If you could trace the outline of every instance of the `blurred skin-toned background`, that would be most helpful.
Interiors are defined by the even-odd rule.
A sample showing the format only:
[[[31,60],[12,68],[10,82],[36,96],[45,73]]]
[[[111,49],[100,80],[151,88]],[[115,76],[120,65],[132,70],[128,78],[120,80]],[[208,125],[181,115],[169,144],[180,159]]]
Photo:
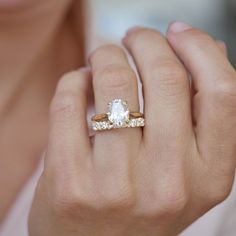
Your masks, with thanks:
[[[206,31],[212,35],[215,39],[222,40],[226,43],[231,61],[236,66],[236,44],[234,43],[236,38],[236,0],[196,0],[192,1],[186,0],[124,0],[114,0],[110,1],[104,0],[90,0],[90,4],[93,18],[93,28],[96,29],[96,34],[102,39],[109,41],[119,42],[121,38],[129,27],[141,25],[144,26],[153,27],[164,33],[166,30],[169,23],[175,20],[187,22]]]

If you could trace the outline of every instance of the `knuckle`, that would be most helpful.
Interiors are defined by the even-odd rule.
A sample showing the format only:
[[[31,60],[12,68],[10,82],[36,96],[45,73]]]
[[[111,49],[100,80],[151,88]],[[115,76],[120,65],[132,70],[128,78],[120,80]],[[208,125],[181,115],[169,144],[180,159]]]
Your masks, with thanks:
[[[182,188],[179,184],[178,186],[180,187],[172,187],[172,184],[171,187],[165,187],[151,190],[148,201],[147,202],[146,197],[145,197],[141,207],[141,214],[149,217],[155,219],[170,218],[175,217],[181,214],[186,208],[188,204],[189,200],[189,194],[183,186]]]
[[[211,201],[213,205],[216,205],[224,201],[229,195],[231,191],[228,189],[229,190],[216,191],[211,197],[210,201]]]
[[[179,63],[174,60],[170,59],[159,59],[159,60],[150,65],[150,70],[152,75],[153,73],[153,79],[161,79],[165,80],[163,81],[164,83],[167,79],[167,82],[171,82],[173,78],[174,82],[179,82],[175,80],[178,79],[186,78],[186,73],[184,69]]]
[[[236,97],[236,83],[228,82],[227,83],[226,81],[222,83],[217,85],[213,91],[211,91],[217,100],[217,97],[219,100],[224,102]]]
[[[59,187],[52,195],[52,208],[56,213],[63,214],[72,212],[76,209],[82,208],[80,207],[86,204],[85,203],[85,202],[80,195],[75,189],[76,188],[71,189],[73,188],[64,187],[66,188]]]
[[[188,38],[189,36],[189,42],[193,42],[190,44],[193,45],[198,48],[202,50],[203,49],[207,47],[208,47],[209,44],[215,43],[211,37],[211,36],[206,33],[203,32],[197,29],[191,29],[185,32],[185,33]]]
[[[63,75],[61,79],[59,81],[57,87],[57,91],[65,90],[73,81],[75,79],[76,75],[78,75],[74,70],[73,72],[69,72]]]
[[[100,203],[100,207],[105,211],[115,210],[119,210],[130,209],[133,205],[134,207],[135,199],[133,193],[129,189],[125,188],[119,188],[111,187],[108,189],[107,187],[103,192],[101,196]]]
[[[210,96],[212,100],[218,103],[223,104],[224,104],[224,108],[229,109],[229,111],[235,112],[236,110],[235,105],[236,107],[236,84],[233,80],[232,82],[232,75],[230,80],[227,79],[224,81],[214,86],[209,86],[206,89],[205,93],[206,97],[209,97]]]
[[[182,190],[181,187],[177,189],[175,189],[175,188],[169,191],[167,191],[163,193],[162,194],[160,205],[161,211],[160,209],[161,214],[169,216],[176,215],[177,215],[183,211],[185,209],[188,202],[188,195],[185,190]]]
[[[205,202],[208,206],[212,207],[216,205],[217,205],[225,200],[230,194],[232,189],[232,185],[227,182],[225,185],[225,183],[220,185],[219,183],[217,186],[218,187],[210,190],[212,191],[208,191],[208,194],[202,197],[205,198]]]
[[[84,95],[86,92],[86,82],[85,80],[81,80],[80,77],[84,75],[83,74],[79,72],[75,71],[74,72],[70,72],[66,74],[62,77],[58,83],[55,94],[50,105],[50,112],[52,115],[56,114],[60,114],[71,115],[75,112],[80,104],[83,104],[84,100]]]
[[[51,201],[52,208],[57,214],[64,215],[68,214],[70,215],[78,212],[78,209],[91,211],[95,212],[99,211],[104,213],[104,214],[116,211],[118,212],[122,212],[133,207],[135,202],[133,194],[127,190],[118,190],[114,188],[109,190],[99,191],[95,196],[92,189],[86,192],[82,190],[75,186],[65,186],[67,187],[60,186],[56,188],[52,194]]]
[[[52,101],[50,107],[50,111],[51,115],[57,115],[57,114],[61,115],[66,114],[64,115],[68,116],[72,115],[76,113],[78,104],[77,105],[78,99],[78,95],[71,91],[66,90],[64,91],[57,92]]]
[[[112,93],[117,90],[120,91],[124,90],[125,92],[129,91],[132,87],[136,78],[134,72],[129,68],[123,67],[125,66],[113,65],[109,65],[95,72],[94,73],[97,78],[96,82],[95,82],[97,87],[101,89],[103,93],[104,92],[111,91]]]
[[[61,179],[54,180],[54,184],[53,188],[50,189],[50,201],[51,199],[50,205],[52,209],[56,214],[61,215],[66,215],[70,216],[77,215],[77,214],[79,210],[84,211],[82,210],[88,211],[96,209],[96,197],[94,200],[95,192],[91,185],[84,187],[86,186],[79,185],[78,187],[78,181],[74,181],[71,177],[65,177],[66,178],[65,180]],[[62,180],[62,182],[60,181],[58,180]]]
[[[92,52],[90,56],[90,60],[92,61],[97,58],[99,58],[105,54],[107,53],[105,52],[114,53],[123,53],[124,55],[124,51],[118,46],[114,44],[108,44],[97,48]]]
[[[56,92],[58,92],[66,90],[75,90],[75,88],[83,89],[85,86],[86,85],[85,80],[81,79],[86,76],[86,74],[81,72],[81,70],[77,70],[79,71],[73,71],[69,72],[62,76],[62,77],[59,81],[56,90]]]
[[[133,42],[136,46],[136,42],[138,44],[142,42],[143,41],[150,40],[150,38],[157,37],[163,37],[159,32],[155,30],[150,28],[146,28],[140,27],[139,29],[135,30],[135,31],[128,35],[128,37],[132,39]]]
[[[151,85],[152,84],[156,84],[160,89],[161,90],[170,95],[173,95],[180,94],[186,91],[187,81],[187,76],[186,72],[181,65],[179,65],[176,61],[168,60],[161,60],[157,62],[156,62],[151,66],[150,71],[150,78],[152,81]]]

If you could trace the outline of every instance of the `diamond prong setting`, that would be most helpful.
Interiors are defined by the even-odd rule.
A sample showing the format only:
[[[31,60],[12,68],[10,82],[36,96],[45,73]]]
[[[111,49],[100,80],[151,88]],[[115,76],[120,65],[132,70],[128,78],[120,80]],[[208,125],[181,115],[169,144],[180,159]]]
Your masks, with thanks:
[[[92,126],[93,130],[97,131],[114,129],[123,128],[127,128],[144,127],[145,125],[145,120],[142,113],[138,112],[131,112],[129,111],[127,102],[121,99],[114,99],[114,100],[108,103],[108,112],[103,114],[96,115],[92,117]]]
[[[123,99],[116,99],[114,100],[108,104],[108,114],[107,112],[108,119],[113,125],[113,127],[118,128],[126,127],[129,120],[129,111],[128,107],[127,102],[122,100]]]

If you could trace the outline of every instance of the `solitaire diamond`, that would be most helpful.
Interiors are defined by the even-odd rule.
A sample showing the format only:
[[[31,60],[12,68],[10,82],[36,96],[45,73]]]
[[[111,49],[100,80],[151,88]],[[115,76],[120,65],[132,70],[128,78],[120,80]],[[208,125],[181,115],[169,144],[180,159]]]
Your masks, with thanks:
[[[119,128],[128,126],[127,125],[128,120],[129,122],[129,112],[128,107],[126,102],[120,99],[115,99],[110,103],[108,104],[109,108],[107,115],[108,115],[108,120],[112,123],[114,128]]]

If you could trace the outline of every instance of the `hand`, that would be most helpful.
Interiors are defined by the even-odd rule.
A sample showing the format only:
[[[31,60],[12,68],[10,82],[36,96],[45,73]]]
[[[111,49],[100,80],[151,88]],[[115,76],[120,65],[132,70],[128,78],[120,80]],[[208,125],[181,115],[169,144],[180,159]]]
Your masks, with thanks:
[[[30,217],[30,232],[32,236],[72,235],[87,236],[147,236],[157,235],[162,236],[177,235],[191,223],[228,196],[231,190],[235,171],[236,149],[236,75],[220,45],[207,34],[180,23],[175,23],[168,28],[167,39],[153,29],[137,28],[129,31],[124,40],[124,44],[134,59],[143,84],[146,125],[144,129],[138,128],[119,129],[99,132],[96,133],[93,145],[90,141],[86,119],[87,93],[91,88],[91,73],[83,69],[66,75],[59,83],[51,108],[51,125],[49,143],[46,156],[44,172],[39,182]],[[97,49],[90,58],[96,113],[103,113],[107,111],[107,103],[115,98],[121,98],[127,101],[131,111],[139,111],[139,105],[136,76],[132,70],[122,49],[116,46],[108,45]],[[192,81],[191,90],[187,72],[191,73]]]

